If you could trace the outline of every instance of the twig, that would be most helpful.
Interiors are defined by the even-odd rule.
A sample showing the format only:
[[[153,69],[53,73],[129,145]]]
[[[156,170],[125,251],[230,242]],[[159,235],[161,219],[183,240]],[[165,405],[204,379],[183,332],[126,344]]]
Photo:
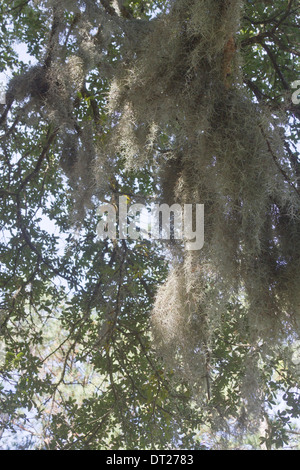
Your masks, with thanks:
[[[262,134],[266,141],[268,148],[269,151],[277,167],[283,176],[285,180],[295,191],[298,195],[300,198],[300,192],[293,182],[290,179],[288,175],[281,166],[272,148],[268,138],[267,137],[261,125],[259,126]]]

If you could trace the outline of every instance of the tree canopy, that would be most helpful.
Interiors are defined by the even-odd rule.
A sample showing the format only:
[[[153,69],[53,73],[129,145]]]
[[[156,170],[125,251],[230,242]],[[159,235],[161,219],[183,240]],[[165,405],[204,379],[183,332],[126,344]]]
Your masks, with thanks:
[[[0,71],[9,77],[0,111],[1,286],[0,301],[0,441],[2,448],[59,450],[158,449],[293,448],[299,446],[300,282],[300,248],[299,65],[299,5],[293,0],[67,0],[12,0],[0,3]],[[205,204],[205,242],[202,250],[188,251],[183,240],[99,239],[97,231],[100,204],[118,205],[118,196],[126,196],[129,204]],[[30,57],[30,63],[17,53],[20,45]]]

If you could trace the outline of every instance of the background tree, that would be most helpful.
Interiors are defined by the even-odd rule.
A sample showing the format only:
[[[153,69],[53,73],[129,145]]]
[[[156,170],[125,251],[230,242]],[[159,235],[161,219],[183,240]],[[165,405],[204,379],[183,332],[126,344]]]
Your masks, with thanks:
[[[200,449],[263,445],[269,448],[298,445],[294,419],[299,417],[297,341],[299,337],[299,173],[298,136],[299,104],[292,102],[292,83],[299,78],[297,42],[299,11],[296,1],[141,1],[17,0],[1,3],[1,70],[13,70],[0,116],[1,132],[1,336],[5,341],[5,360],[1,367],[2,442],[10,448],[61,449],[150,449],[169,448]],[[205,247],[201,252],[187,253],[180,242],[169,246],[144,240],[100,241],[96,237],[97,209],[102,202],[116,203],[121,194],[133,202],[205,203]],[[24,64],[16,55],[15,44],[25,43],[34,65]],[[255,429],[263,438],[249,439]],[[273,408],[280,397],[280,409]]]

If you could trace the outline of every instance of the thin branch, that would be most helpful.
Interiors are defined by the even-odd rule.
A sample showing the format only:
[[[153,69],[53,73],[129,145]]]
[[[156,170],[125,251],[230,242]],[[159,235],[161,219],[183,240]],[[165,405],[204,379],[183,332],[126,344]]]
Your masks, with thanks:
[[[279,65],[277,63],[276,57],[268,45],[266,45],[262,40],[260,43],[267,53],[271,61],[274,68],[282,83],[285,90],[290,90],[290,88],[289,83],[288,83],[280,69]]]
[[[107,13],[110,15],[115,17],[118,16],[116,11],[111,5],[111,1],[107,0],[100,0],[100,1],[106,12]]]
[[[40,170],[42,163],[48,152],[53,142],[53,141],[59,130],[57,127],[51,135],[48,131],[47,141],[44,147],[36,165],[34,169],[23,181],[20,186],[19,191],[23,190],[24,188],[35,175],[37,175]]]
[[[278,161],[277,157],[274,152],[270,143],[269,140],[265,134],[265,133],[261,126],[259,126],[262,134],[266,141],[268,149],[274,161],[274,162],[287,183],[293,188],[300,198],[300,192],[288,175],[282,167]]]

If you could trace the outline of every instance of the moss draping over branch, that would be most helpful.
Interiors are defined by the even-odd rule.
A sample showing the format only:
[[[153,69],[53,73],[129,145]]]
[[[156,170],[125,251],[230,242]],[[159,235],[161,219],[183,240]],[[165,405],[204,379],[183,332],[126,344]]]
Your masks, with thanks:
[[[242,85],[241,60],[235,41],[240,22],[242,4],[239,0],[225,1],[181,1],[172,2],[170,13],[156,20],[151,30],[138,50],[134,50],[117,72],[110,90],[109,107],[114,129],[109,143],[111,152],[119,152],[125,159],[129,168],[141,168],[155,155],[155,162],[159,168],[163,194],[170,198],[162,202],[205,203],[205,245],[201,252],[182,255],[183,261],[172,269],[167,282],[158,292],[152,318],[154,334],[159,350],[172,367],[199,388],[206,380],[205,349],[214,339],[214,331],[222,325],[221,311],[234,299],[243,298],[248,311],[248,326],[252,340],[256,342],[263,338],[271,347],[291,326],[298,331],[300,307],[299,282],[300,231],[299,210],[300,199],[294,172],[286,158],[282,135],[287,124],[283,115],[273,113],[252,101]],[[157,154],[162,134],[169,137],[168,149]]]
[[[10,86],[10,100],[30,100],[31,109],[39,108],[40,112],[59,127],[62,152],[62,166],[71,179],[79,207],[87,205],[90,197],[107,193],[109,178],[119,157],[125,159],[127,169],[143,169],[147,163],[156,167],[161,189],[161,202],[200,203],[205,205],[205,245],[201,252],[187,254],[183,248],[179,257],[182,261],[174,266],[165,285],[159,289],[152,317],[154,337],[158,348],[171,366],[194,385],[207,390],[207,357],[216,330],[222,328],[222,313],[232,299],[242,299],[248,311],[247,326],[254,344],[262,338],[272,346],[290,328],[299,332],[300,294],[299,286],[300,230],[299,209],[300,197],[294,168],[289,163],[281,137],[287,124],[283,114],[273,112],[252,101],[244,88],[237,33],[239,29],[243,5],[242,0],[171,0],[168,11],[149,22],[133,19],[127,11],[126,16],[110,2],[82,2],[86,12],[83,16],[76,2],[69,0],[64,6],[76,14],[68,32],[64,31],[61,21],[61,2],[50,0],[46,2],[53,11],[53,24],[43,64],[14,79]],[[110,86],[107,100],[108,120],[103,125],[95,103],[85,87],[86,75],[95,69]],[[90,99],[94,122],[78,123],[74,117],[78,94]],[[67,59],[65,51],[66,37],[73,33],[77,53]],[[108,50],[113,41],[120,57],[110,57]]]

